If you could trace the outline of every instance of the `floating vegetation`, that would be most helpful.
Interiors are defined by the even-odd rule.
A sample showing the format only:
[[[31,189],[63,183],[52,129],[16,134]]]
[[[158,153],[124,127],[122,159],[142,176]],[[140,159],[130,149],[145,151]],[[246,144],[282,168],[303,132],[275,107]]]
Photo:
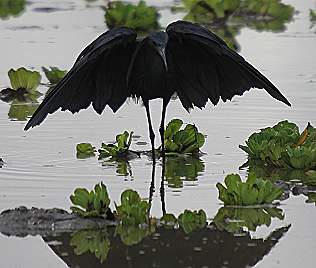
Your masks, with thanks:
[[[25,10],[26,0],[0,0],[0,19],[8,19],[10,16],[17,17]]]
[[[282,210],[277,208],[241,208],[225,207],[221,207],[218,211],[216,215],[213,220],[214,223],[217,228],[222,231],[226,231],[232,233],[242,233],[246,227],[250,231],[256,231],[257,227],[264,225],[269,227],[273,218],[277,218],[281,220],[285,218]]]
[[[160,222],[165,228],[170,229],[168,228],[172,229],[176,226],[177,222],[177,218],[172,214],[166,213],[166,215],[165,213],[161,219],[160,218]]]
[[[316,129],[312,127],[310,123],[309,123],[304,131],[300,135],[298,126],[287,121],[283,121],[270,128],[270,127],[263,129],[258,133],[255,133],[250,136],[246,142],[246,146],[240,145],[239,147],[248,154],[248,158],[251,160],[260,160],[264,164],[279,167],[284,167],[296,169],[302,169],[307,170],[316,168]]]
[[[141,199],[139,195],[136,191],[130,190],[125,190],[121,195],[121,205],[115,205],[116,207],[116,212],[117,216],[121,221],[123,225],[133,225],[148,224],[149,222],[149,217],[148,213],[149,213],[150,204],[146,201]]]
[[[183,18],[186,20],[199,23],[209,28],[218,35],[225,40],[229,47],[236,50],[239,50],[239,45],[236,39],[236,36],[240,31],[244,27],[252,28],[259,31],[268,31],[279,32],[285,30],[285,24],[292,20],[295,9],[290,5],[284,4],[279,0],[206,0],[182,0],[182,8],[173,9],[187,12],[187,15]]]
[[[205,170],[205,166],[203,162],[198,158],[190,156],[185,156],[181,155],[178,157],[167,157],[165,161],[165,178],[169,187],[174,188],[183,188],[183,181],[196,181],[198,176]]]
[[[108,144],[102,143],[101,148],[98,150],[99,154],[99,159],[102,159],[110,157],[117,158],[126,158],[128,157],[130,153],[129,148],[131,144],[133,132],[129,133],[127,131],[123,131],[125,132],[116,136],[116,144]]]
[[[243,182],[238,174],[233,174],[226,176],[225,181],[226,187],[219,183],[215,184],[219,192],[219,199],[224,202],[225,205],[238,206],[250,206],[259,205],[270,204],[277,199],[279,199],[283,193],[282,189],[275,186],[268,180],[264,180],[256,177],[254,173],[249,173],[247,180]]]
[[[89,143],[80,143],[76,145],[76,154],[77,158],[78,158],[82,159],[91,157],[95,156],[96,149]]]
[[[158,21],[159,15],[157,11],[154,7],[146,5],[145,1],[141,1],[137,4],[126,3],[121,1],[110,1],[105,11],[106,11],[105,16],[105,21],[108,27],[111,28],[121,26],[129,27],[137,31],[143,32],[147,32],[159,28],[159,25]]]
[[[25,90],[29,93],[31,93],[35,91],[39,85],[41,81],[41,75],[38,73],[40,72],[28,70],[23,67],[20,68],[16,70],[12,69],[9,70],[8,74],[11,84],[13,90]]]
[[[80,216],[87,217],[100,217],[109,218],[111,211],[109,207],[110,201],[107,190],[106,186],[101,182],[100,184],[96,184],[93,190],[89,191],[84,188],[79,188],[75,189],[74,194],[69,198],[74,206],[71,207],[71,210],[75,213],[79,214]]]
[[[30,115],[31,117],[37,108],[38,108],[39,104],[37,99],[43,94],[36,90],[41,82],[41,77],[39,73],[35,71],[28,70],[23,67],[16,70],[12,69],[11,68],[8,74],[11,84],[11,88],[5,88],[0,91],[0,99],[5,102],[11,103],[10,108],[8,115],[9,119],[21,121],[25,121]]]
[[[16,70],[12,69],[9,70],[8,74],[11,84],[11,88],[4,89],[0,92],[0,96],[1,100],[8,102],[13,101],[11,100],[17,99],[20,101],[26,101],[29,99],[31,100],[41,95],[42,94],[35,90],[37,89],[39,85],[41,80],[41,76],[39,72],[28,70],[23,67]]]
[[[311,193],[307,193],[308,200],[307,198],[306,203],[315,203],[316,206],[316,193],[314,192],[309,192]]]
[[[60,70],[59,68],[55,67],[50,67],[48,68],[42,67],[42,69],[45,74],[45,75],[49,81],[50,84],[53,85],[54,85],[60,82],[65,75],[66,75],[67,71],[65,70]]]
[[[203,210],[195,211],[191,211],[186,209],[184,212],[179,215],[178,220],[179,225],[183,230],[186,234],[190,233],[196,230],[203,228],[207,223],[207,219],[206,214]]]
[[[74,253],[78,256],[89,253],[93,254],[97,258],[98,258],[101,264],[107,259],[108,254],[110,250],[110,241],[107,234],[106,230],[81,230],[71,234],[70,246],[74,247]]]
[[[183,121],[179,119],[172,119],[168,124],[165,131],[164,136],[165,148],[165,152],[166,156],[178,156],[182,154],[186,155],[190,155],[198,157],[200,153],[199,149],[203,146],[205,142],[205,138],[203,134],[198,132],[197,126],[191,124],[187,124],[184,129],[180,130],[183,125]]]
[[[311,25],[311,29],[316,23],[316,11],[315,11],[311,9],[310,10],[309,15],[311,23],[312,23]]]

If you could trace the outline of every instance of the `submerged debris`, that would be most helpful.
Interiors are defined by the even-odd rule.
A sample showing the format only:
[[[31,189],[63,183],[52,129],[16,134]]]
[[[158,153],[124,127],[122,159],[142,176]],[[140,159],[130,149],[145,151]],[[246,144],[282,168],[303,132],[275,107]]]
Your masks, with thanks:
[[[98,229],[116,225],[116,221],[111,221],[99,218],[84,218],[75,214],[71,214],[64,210],[56,208],[48,209],[33,208],[29,209],[21,205],[20,207],[3,211],[0,215],[0,232],[7,235],[21,236],[22,237],[29,235],[48,235],[60,233],[71,232],[84,229]]]

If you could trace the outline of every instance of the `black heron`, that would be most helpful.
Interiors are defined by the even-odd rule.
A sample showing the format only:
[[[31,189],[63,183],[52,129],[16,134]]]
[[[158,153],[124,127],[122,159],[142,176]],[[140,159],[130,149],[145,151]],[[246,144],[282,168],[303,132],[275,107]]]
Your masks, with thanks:
[[[169,25],[165,32],[155,32],[138,41],[136,31],[125,27],[114,28],[102,34],[81,52],[70,71],[56,86],[43,101],[27,124],[25,130],[40,124],[47,116],[60,108],[75,113],[92,105],[97,114],[101,114],[107,105],[115,112],[119,109],[128,97],[141,98],[146,110],[152,150],[154,155],[154,133],[151,121],[149,106],[149,101],[158,98],[162,98],[163,102],[160,130],[162,154],[164,151],[164,124],[167,106],[172,96],[176,93],[184,108],[188,111],[194,107],[203,108],[209,100],[215,105],[221,100],[225,102],[236,95],[241,95],[252,88],[263,88],[274,98],[290,106],[289,102],[281,93],[268,79],[236,52],[230,49],[222,39],[207,29],[197,24],[184,21],[177,21]]]

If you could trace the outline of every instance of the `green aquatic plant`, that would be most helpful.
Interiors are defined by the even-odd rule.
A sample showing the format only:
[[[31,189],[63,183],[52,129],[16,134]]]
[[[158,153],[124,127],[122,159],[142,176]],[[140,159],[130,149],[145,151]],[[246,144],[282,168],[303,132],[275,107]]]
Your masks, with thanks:
[[[45,75],[49,81],[51,85],[54,85],[60,82],[62,79],[67,73],[67,71],[65,70],[60,70],[59,68],[55,67],[50,67],[48,68],[42,67],[42,69],[45,74]]]
[[[104,230],[81,230],[71,234],[70,246],[74,247],[74,251],[75,255],[79,256],[83,254],[89,253],[94,254],[96,258],[100,259],[101,265],[107,258],[108,254],[110,250],[110,241],[107,232]]]
[[[315,192],[311,192],[306,194],[308,198],[306,201],[306,203],[315,203],[316,206],[316,193]]]
[[[304,177],[303,184],[307,186],[309,186],[316,187],[316,171],[312,170],[309,171],[305,173],[306,177]]]
[[[254,173],[249,173],[247,180],[243,182],[238,174],[233,174],[227,175],[225,179],[225,183],[226,187],[219,183],[215,184],[219,192],[219,199],[224,202],[225,205],[240,206],[251,206],[256,205],[271,204],[275,200],[280,198],[283,193],[282,189],[275,186],[268,180],[264,180],[256,177]]]
[[[186,209],[184,212],[179,215],[178,220],[179,225],[183,230],[187,234],[199,229],[203,228],[206,225],[207,221],[206,213],[202,210],[196,211],[191,211]]]
[[[133,132],[129,133],[126,130],[125,132],[116,136],[116,144],[108,144],[102,143],[101,148],[98,150],[99,154],[99,159],[108,158],[108,157],[123,158],[128,156],[129,150],[131,143]]]
[[[20,90],[24,90],[29,93],[36,91],[36,90],[39,85],[41,81],[41,76],[39,72],[35,71],[28,70],[23,67],[20,68],[16,70],[12,69],[9,70],[8,75],[11,83],[12,89],[16,91]]]
[[[294,147],[287,146],[286,150],[282,158],[285,164],[292,168],[297,169],[304,169],[302,170],[315,169],[316,167],[316,142],[312,144],[306,144],[302,146]]]
[[[213,220],[213,222],[217,228],[221,231],[227,231],[231,233],[242,233],[246,227],[250,231],[256,231],[257,228],[265,224],[268,228],[271,224],[272,218],[284,219],[284,215],[282,210],[277,208],[239,208],[225,207],[221,207],[218,211]]]
[[[177,218],[172,214],[170,214],[166,213],[166,215],[165,213],[161,219],[160,217],[160,222],[166,229],[170,229],[174,228],[177,223]]]
[[[159,28],[158,20],[159,16],[158,12],[154,7],[146,5],[145,1],[141,1],[137,4],[126,3],[121,1],[114,1],[108,3],[108,7],[106,8],[105,19],[107,26],[111,28],[119,26],[123,26],[131,28],[137,31],[146,32]]]
[[[311,23],[311,27],[310,28],[314,27],[314,26],[316,23],[316,11],[315,11],[311,9],[310,8],[309,16]]]
[[[76,145],[76,152],[77,158],[87,158],[95,156],[96,149],[89,143],[80,143]]]
[[[25,10],[26,0],[0,0],[0,19],[8,19],[10,16],[17,17]]]
[[[204,12],[204,13],[209,15],[207,19],[222,18],[234,12],[240,5],[240,0],[207,0],[182,0],[183,6],[184,4],[185,9],[190,10],[193,14],[196,13]],[[212,17],[209,16],[212,14]]]
[[[205,142],[205,138],[203,134],[198,132],[197,126],[191,124],[187,124],[184,129],[180,129],[183,125],[183,121],[179,119],[174,119],[169,122],[167,126],[164,134],[165,150],[167,156],[177,156],[183,154],[195,156],[199,155],[200,151],[199,149],[203,146]]]
[[[148,224],[149,222],[149,217],[148,213],[149,213],[150,204],[146,201],[141,199],[138,193],[135,191],[128,189],[130,190],[125,190],[121,195],[121,205],[119,205],[119,206],[115,204],[116,208],[116,212],[118,219],[120,219],[122,224],[125,225],[133,225]]]
[[[110,201],[107,190],[106,186],[102,182],[95,185],[93,190],[89,191],[84,188],[79,188],[75,189],[74,194],[69,197],[73,205],[71,208],[72,212],[76,213],[81,216],[86,217],[102,217],[107,218],[111,212],[109,207]]]
[[[248,158],[251,160],[260,160],[265,164],[280,167],[288,167],[296,169],[311,169],[316,168],[316,131],[309,122],[305,129],[300,135],[298,126],[293,123],[289,123],[288,121],[282,121],[273,127],[269,127],[261,130],[259,133],[255,133],[250,136],[246,142],[246,146],[240,145],[239,147],[248,154]]]
[[[241,10],[242,9],[244,13],[246,13],[250,15],[260,15],[264,17],[273,18],[278,18],[279,21],[287,22],[290,21],[294,14],[295,9],[290,5],[285,4],[280,1],[282,0],[246,0],[242,2]]]

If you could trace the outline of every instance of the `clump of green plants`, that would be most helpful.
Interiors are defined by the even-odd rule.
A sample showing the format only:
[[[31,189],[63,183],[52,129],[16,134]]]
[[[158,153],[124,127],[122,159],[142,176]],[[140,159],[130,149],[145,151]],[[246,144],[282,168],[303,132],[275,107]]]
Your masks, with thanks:
[[[240,5],[240,0],[228,0],[230,1],[222,0],[202,0],[198,1],[194,0],[182,0],[183,3],[186,9],[190,10],[192,14],[197,13],[201,13],[203,9],[205,12],[206,10],[209,14],[213,14],[214,17],[209,17],[212,18],[222,18],[234,12]]]
[[[311,27],[313,27],[315,25],[316,21],[316,11],[315,11],[311,9],[310,10],[309,15],[311,23],[312,23]]]
[[[123,131],[125,132],[116,136],[116,143],[114,144],[108,144],[102,143],[101,148],[98,150],[99,154],[99,159],[102,159],[110,157],[117,158],[126,158],[130,152],[129,149],[131,143],[133,132],[129,133],[127,131]]]
[[[17,17],[23,12],[25,8],[26,0],[0,0],[0,18],[3,19],[8,19],[10,16]]]
[[[295,9],[290,5],[284,4],[279,0],[247,0],[242,2],[242,9],[246,12],[250,14],[260,15],[269,17],[278,18],[281,20],[290,20],[292,17],[294,13]]]
[[[34,92],[37,88],[39,85],[41,81],[41,75],[38,73],[40,72],[28,70],[23,67],[20,68],[16,70],[12,69],[9,70],[8,74],[11,84],[13,90],[25,90],[29,93]]]
[[[246,146],[240,145],[239,147],[248,154],[248,158],[251,160],[260,160],[264,164],[279,167],[285,167],[297,169],[312,169],[316,168],[316,129],[309,123],[305,130],[300,134],[298,126],[295,124],[287,121],[283,121],[270,128],[270,127],[263,129],[258,133],[255,133],[250,136],[246,142]]]
[[[167,213],[166,214],[165,213],[161,219],[160,218],[160,223],[167,229],[172,229],[176,226],[177,222],[177,219],[173,214]]]
[[[231,233],[242,233],[246,227],[250,231],[256,231],[257,227],[264,225],[269,227],[273,218],[277,218],[280,220],[284,220],[284,215],[282,210],[277,208],[241,208],[225,207],[221,207],[214,218],[213,221],[216,227],[221,231],[227,231]]]
[[[205,138],[203,134],[199,132],[196,126],[191,124],[187,124],[182,130],[181,128],[183,125],[183,121],[179,119],[172,119],[168,124],[164,133],[165,152],[167,156],[177,156],[183,154],[195,156],[199,156],[200,148],[205,144]]]
[[[124,26],[137,30],[135,31],[147,32],[151,30],[159,28],[158,20],[159,16],[158,12],[154,7],[146,5],[145,1],[140,1],[137,5],[129,3],[125,3],[121,1],[110,1],[106,9],[105,18],[106,23],[109,28],[120,26]]]
[[[316,206],[316,193],[315,192],[311,192],[306,194],[308,198],[306,201],[306,203],[315,203]]]
[[[42,69],[45,74],[45,75],[49,81],[50,84],[53,85],[54,85],[60,82],[65,75],[67,74],[67,71],[65,70],[60,70],[59,68],[55,67],[50,67],[48,68],[42,67]]]
[[[118,219],[120,219],[123,225],[135,225],[148,224],[149,222],[149,217],[148,213],[149,213],[150,204],[146,201],[141,199],[138,193],[135,191],[128,189],[130,190],[125,190],[121,195],[121,205],[119,205],[119,206],[115,204],[116,208],[116,212]]]
[[[206,214],[203,210],[195,211],[185,210],[184,212],[179,215],[178,220],[179,225],[183,230],[187,234],[199,229],[203,228],[206,224],[207,219]]]
[[[107,234],[105,230],[83,230],[75,232],[71,235],[70,246],[74,247],[74,253],[78,256],[89,252],[93,254],[100,260],[101,264],[107,259],[108,254],[110,250],[110,241]]]
[[[233,174],[227,175],[225,179],[225,183],[226,187],[220,183],[217,183],[216,186],[219,192],[219,199],[224,202],[224,205],[239,206],[252,206],[257,205],[270,204],[277,199],[279,199],[283,193],[282,189],[275,186],[268,180],[264,180],[256,177],[253,173],[249,173],[247,180],[243,182],[238,174]]]
[[[109,209],[110,201],[107,190],[106,186],[102,182],[95,185],[94,190],[89,191],[84,188],[79,188],[75,189],[74,194],[70,195],[70,199],[73,205],[71,208],[72,212],[77,214],[83,217],[101,217],[108,218],[111,213],[110,207]]]
[[[87,158],[95,156],[96,149],[89,143],[80,143],[76,145],[77,158],[82,158],[80,159]]]

